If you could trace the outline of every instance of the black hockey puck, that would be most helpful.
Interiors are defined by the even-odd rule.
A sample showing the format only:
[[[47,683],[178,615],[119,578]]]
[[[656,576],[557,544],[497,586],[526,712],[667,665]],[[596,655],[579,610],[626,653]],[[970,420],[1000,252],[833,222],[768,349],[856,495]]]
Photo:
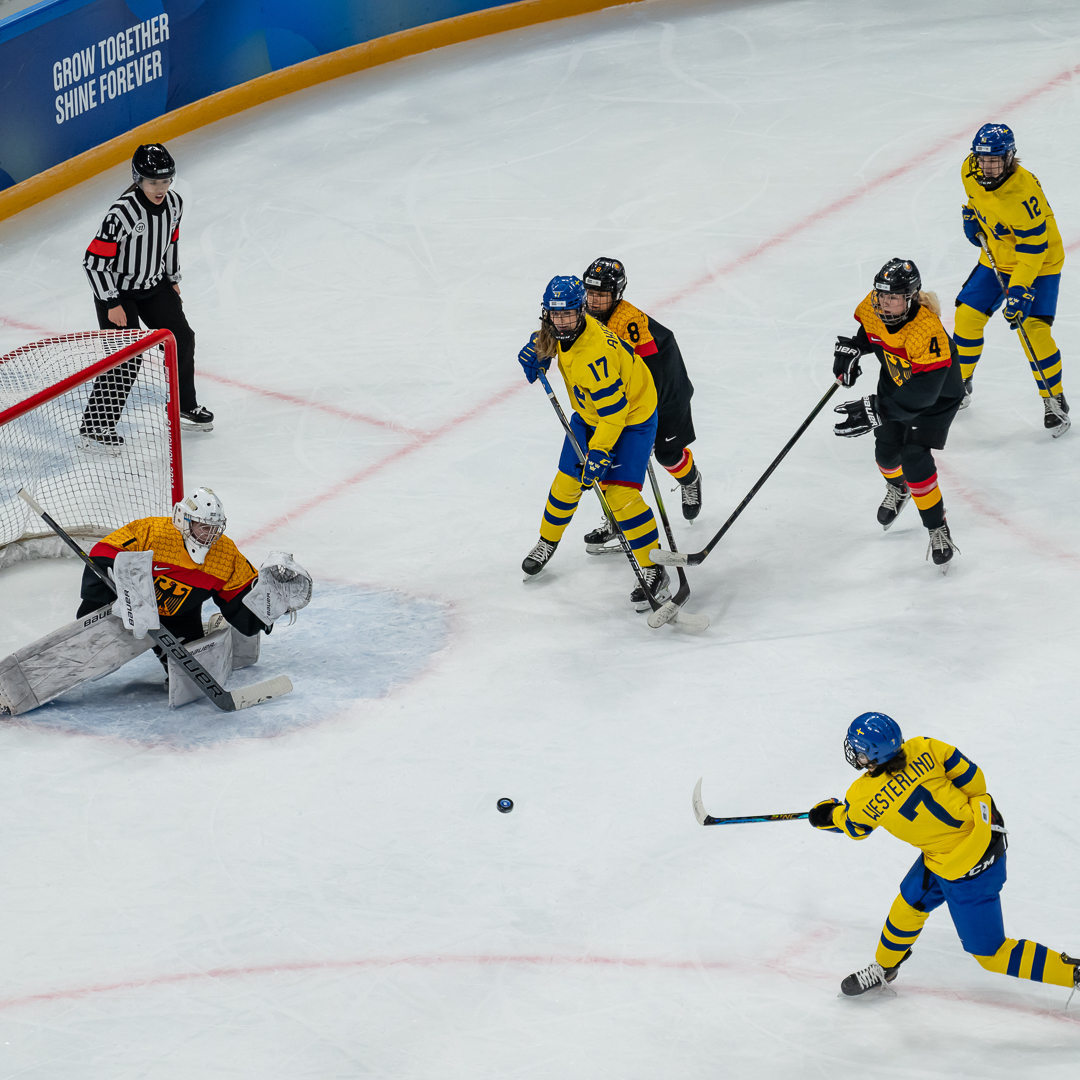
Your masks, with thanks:
[[[514,804],[512,799],[503,797],[497,801],[497,808],[500,813],[507,814],[513,810]]]

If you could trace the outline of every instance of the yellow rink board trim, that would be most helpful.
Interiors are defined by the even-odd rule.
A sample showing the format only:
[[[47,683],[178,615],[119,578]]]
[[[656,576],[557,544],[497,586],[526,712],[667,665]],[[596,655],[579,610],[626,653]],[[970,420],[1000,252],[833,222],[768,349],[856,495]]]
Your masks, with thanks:
[[[161,116],[0,192],[0,221],[130,159],[137,145],[169,140],[262,103],[335,78],[431,50],[514,29],[619,6],[634,0],[520,0],[514,3],[450,18],[353,45],[264,75],[209,96]]]

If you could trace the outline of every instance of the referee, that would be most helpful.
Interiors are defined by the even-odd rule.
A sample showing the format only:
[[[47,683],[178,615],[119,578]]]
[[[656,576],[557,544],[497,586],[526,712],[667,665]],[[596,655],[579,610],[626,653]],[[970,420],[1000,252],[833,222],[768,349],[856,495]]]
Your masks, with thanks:
[[[82,261],[94,293],[99,328],[104,329],[138,327],[140,320],[149,329],[169,329],[177,345],[180,423],[183,430],[212,431],[214,414],[197,403],[194,381],[195,338],[183,312],[179,283],[178,239],[183,206],[180,196],[170,189],[175,175],[175,160],[162,144],[139,145],[132,158],[132,184],[111,206]],[[142,362],[138,356],[96,379],[83,416],[79,434],[107,448],[119,448],[124,438],[114,431]]]

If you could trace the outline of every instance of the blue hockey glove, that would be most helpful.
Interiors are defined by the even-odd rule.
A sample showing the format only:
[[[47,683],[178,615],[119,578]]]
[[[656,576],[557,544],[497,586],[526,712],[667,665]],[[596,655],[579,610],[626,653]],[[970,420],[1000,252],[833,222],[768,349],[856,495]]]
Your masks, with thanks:
[[[860,399],[844,403],[834,408],[835,413],[846,414],[846,419],[834,426],[834,435],[846,437],[858,437],[880,426],[881,421],[876,412],[876,395],[869,395]]]
[[[978,238],[979,233],[983,231],[982,225],[975,211],[970,206],[962,206],[963,227],[965,235],[971,244],[977,247],[982,247]]]
[[[834,377],[838,378],[844,387],[851,387],[862,373],[859,361],[862,354],[856,339],[838,336],[834,350],[834,358],[833,371]]]
[[[840,804],[839,800],[834,798],[820,801],[809,811],[808,820],[813,827],[826,830],[839,831],[833,823],[833,810]]]
[[[1018,285],[1008,288],[1006,301],[1003,311],[1003,316],[1013,329],[1017,329],[1024,320],[1028,317],[1035,298],[1034,293],[1027,287]]]
[[[531,336],[529,341],[519,352],[518,359],[524,370],[527,379],[530,384],[536,381],[540,370],[547,371],[551,362],[550,358],[538,358],[535,347],[538,334],[534,332]]]
[[[611,466],[610,452],[605,450],[591,448],[587,452],[582,468],[582,489],[590,488],[594,483],[602,482]]]

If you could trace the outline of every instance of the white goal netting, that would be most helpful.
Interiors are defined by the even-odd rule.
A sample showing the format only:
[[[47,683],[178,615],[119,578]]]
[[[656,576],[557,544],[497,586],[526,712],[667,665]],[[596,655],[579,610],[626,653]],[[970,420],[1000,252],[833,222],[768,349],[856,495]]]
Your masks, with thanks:
[[[166,331],[110,330],[61,335],[28,344],[0,357],[0,566],[19,557],[60,553],[52,543],[39,540],[53,534],[16,493],[24,487],[65,530],[78,538],[100,537],[136,518],[169,514],[183,487],[176,380],[175,344]]]

